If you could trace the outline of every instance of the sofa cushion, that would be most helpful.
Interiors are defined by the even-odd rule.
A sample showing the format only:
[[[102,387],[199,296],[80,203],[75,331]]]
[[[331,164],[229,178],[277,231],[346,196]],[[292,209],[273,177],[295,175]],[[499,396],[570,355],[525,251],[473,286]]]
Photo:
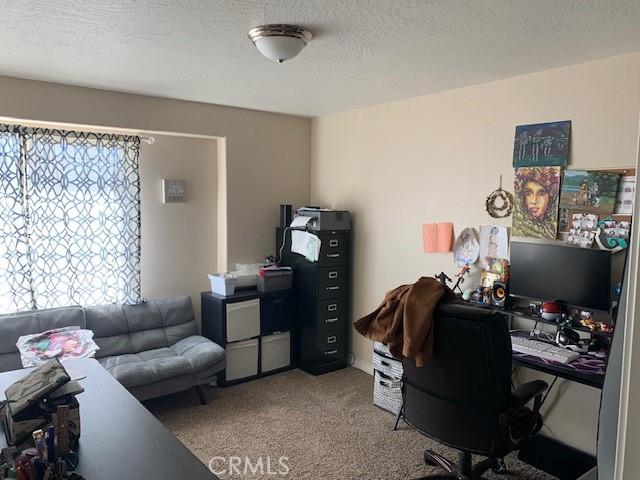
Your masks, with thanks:
[[[128,387],[140,385],[153,381],[154,373],[151,367],[136,354],[122,354],[98,359],[99,363],[115,378],[124,386]]]
[[[94,340],[100,349],[96,354],[96,358],[108,357],[116,355],[135,353],[132,347],[128,333],[128,325],[126,316],[121,305],[111,304],[106,305],[87,307],[85,313],[87,328],[94,332]]]
[[[164,347],[135,354],[127,354],[103,358],[99,360],[103,367],[107,370],[121,383],[126,387],[131,387],[153,383],[183,375],[191,374],[191,366],[187,360],[168,348]]]
[[[163,318],[156,301],[148,301],[135,305],[131,305],[123,306],[123,311],[127,320],[130,340],[134,352],[139,352],[166,347],[169,345],[163,327]]]
[[[87,327],[94,332],[94,339],[101,349],[96,354],[97,358],[109,357],[117,355],[138,353],[170,346],[182,339],[198,333],[190,297],[183,296],[168,299],[154,300],[131,306],[110,305],[86,308]]]
[[[17,370],[23,368],[20,355],[18,352],[12,353],[0,354],[0,372],[4,372],[8,371]]]
[[[38,333],[52,329],[73,326],[77,326],[81,328],[87,328],[83,309],[78,306],[30,311],[20,313],[0,315],[0,371],[6,371],[21,368],[20,356],[16,344],[20,336]]]
[[[174,345],[169,348],[188,361],[194,374],[215,365],[220,362],[224,361],[225,357],[225,351],[222,347],[199,335],[193,335],[179,341]]]

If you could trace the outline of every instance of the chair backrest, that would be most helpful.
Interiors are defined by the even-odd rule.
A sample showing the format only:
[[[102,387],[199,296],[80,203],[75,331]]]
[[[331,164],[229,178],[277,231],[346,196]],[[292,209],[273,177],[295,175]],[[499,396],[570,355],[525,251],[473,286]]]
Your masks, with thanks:
[[[446,303],[439,306],[434,316],[434,348],[432,361],[419,369],[412,360],[404,359],[404,384],[403,388],[405,420],[426,435],[452,447],[480,454],[490,454],[500,434],[500,417],[509,405],[511,386],[511,340],[504,315],[487,309],[454,303]]]

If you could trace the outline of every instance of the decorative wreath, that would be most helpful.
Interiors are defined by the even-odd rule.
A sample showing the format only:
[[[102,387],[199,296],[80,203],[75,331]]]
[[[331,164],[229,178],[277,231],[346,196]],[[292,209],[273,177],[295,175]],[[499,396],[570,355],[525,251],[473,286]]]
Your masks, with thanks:
[[[510,216],[512,214],[513,204],[513,198],[512,194],[504,190],[500,187],[489,195],[486,200],[486,209],[489,214],[490,215],[495,218],[502,218]]]

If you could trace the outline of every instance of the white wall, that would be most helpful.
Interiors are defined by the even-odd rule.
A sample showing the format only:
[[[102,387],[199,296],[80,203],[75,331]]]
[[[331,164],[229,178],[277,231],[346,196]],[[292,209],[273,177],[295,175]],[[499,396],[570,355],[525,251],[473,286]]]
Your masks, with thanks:
[[[227,221],[220,233],[218,248],[225,257],[221,264],[254,261],[275,252],[275,227],[279,221],[278,205],[282,203],[305,204],[309,201],[310,120],[306,118],[228,107],[76,87],[4,77],[0,77],[0,117],[22,120],[40,121],[89,126],[119,128],[224,137],[224,155],[218,155],[218,161],[226,174],[227,210],[218,217]]]
[[[311,187],[312,203],[352,211],[354,218],[353,243],[353,320],[372,311],[382,299],[385,292],[399,284],[412,282],[422,275],[431,276],[443,269],[451,277],[456,273],[451,254],[426,254],[422,252],[421,223],[435,221],[453,221],[457,233],[464,227],[491,224],[510,225],[511,219],[494,220],[485,212],[485,197],[498,186],[498,176],[503,173],[505,187],[511,190],[513,178],[512,156],[515,125],[567,119],[572,120],[571,167],[580,168],[635,165],[640,97],[640,54],[632,54],[599,61],[322,117],[312,122]],[[575,384],[562,385],[563,396],[546,415],[547,423],[561,439],[586,451],[594,452],[599,398],[599,390]],[[355,334],[350,344],[358,364],[367,371],[371,362],[371,342]]]
[[[210,290],[207,274],[216,271],[217,243],[217,177],[216,169],[217,140],[156,135],[154,145],[142,143],[139,156],[141,191],[141,273],[142,295],[147,298],[161,298],[175,295],[186,294],[192,297],[196,320],[200,321],[200,292]],[[162,178],[186,180],[186,203],[162,204],[161,183]]]

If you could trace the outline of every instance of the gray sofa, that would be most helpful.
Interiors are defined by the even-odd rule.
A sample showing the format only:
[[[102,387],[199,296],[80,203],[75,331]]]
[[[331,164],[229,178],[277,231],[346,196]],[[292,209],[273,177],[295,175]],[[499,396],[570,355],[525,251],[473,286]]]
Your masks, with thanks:
[[[197,334],[197,328],[190,297],[184,296],[174,298],[151,301],[132,306],[122,305],[109,305],[89,307],[71,307],[25,312],[16,314],[0,316],[0,372],[22,368],[16,343],[19,336],[67,326],[78,326],[94,331],[94,339],[100,348],[96,354],[97,360],[140,401],[196,387],[201,402],[206,402],[198,387],[213,382],[217,374],[225,368],[225,351],[220,346]]]

